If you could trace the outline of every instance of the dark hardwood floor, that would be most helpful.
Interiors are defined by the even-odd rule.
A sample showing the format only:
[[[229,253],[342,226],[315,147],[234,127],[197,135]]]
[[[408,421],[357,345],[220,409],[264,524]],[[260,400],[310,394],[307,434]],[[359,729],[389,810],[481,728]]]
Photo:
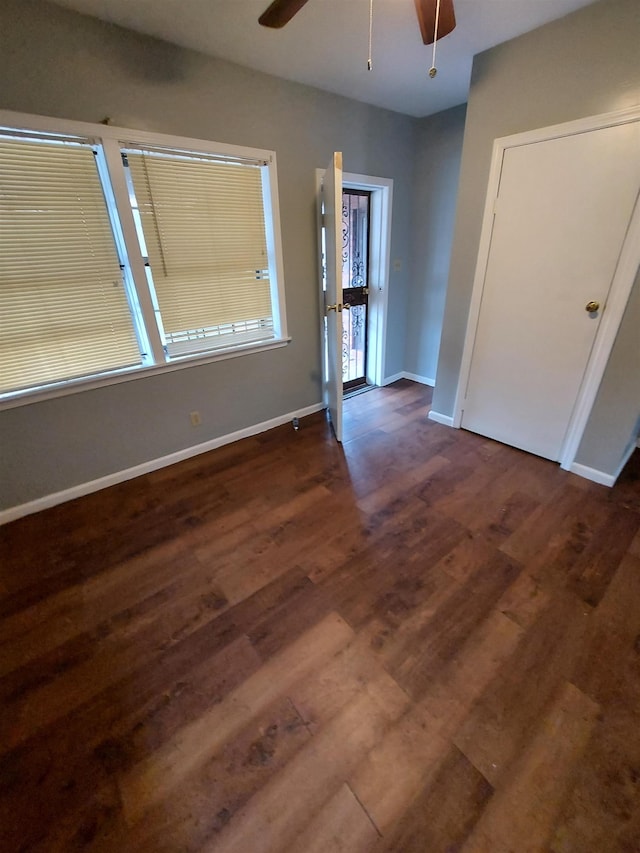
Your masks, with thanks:
[[[640,851],[640,463],[637,452],[613,490],[562,472],[558,466],[472,434],[446,428],[425,419],[431,390],[405,381],[348,400],[345,445],[336,446],[322,414],[305,419],[297,433],[288,425],[0,528],[0,846],[3,851],[227,851],[464,853],[595,853]]]

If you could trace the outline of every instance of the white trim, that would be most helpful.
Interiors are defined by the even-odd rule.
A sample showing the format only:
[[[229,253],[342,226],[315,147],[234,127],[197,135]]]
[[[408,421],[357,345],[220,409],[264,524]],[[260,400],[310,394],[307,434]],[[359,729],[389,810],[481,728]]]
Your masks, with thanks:
[[[400,372],[384,378],[381,384],[383,386],[387,386],[395,382],[405,378],[404,372]]]
[[[635,450],[640,447],[640,437],[630,441],[614,474],[608,474],[602,471],[588,467],[579,463],[572,463],[569,469],[572,473],[608,487],[613,487]]]
[[[0,110],[0,128],[31,130],[43,133],[58,133],[92,138],[113,139],[124,145],[135,143],[182,149],[186,151],[195,151],[245,159],[252,159],[269,163],[274,155],[274,151],[220,143],[212,141],[172,135],[159,132],[120,127],[108,124],[98,124],[3,110]]]
[[[446,426],[453,427],[455,426],[453,417],[442,414],[431,409],[428,414],[428,419],[437,423],[442,424]]]
[[[588,116],[575,120],[546,127],[533,129],[501,138],[495,141],[503,143],[503,148],[526,145],[539,142],[587,132],[612,126],[635,122],[640,120],[640,104],[626,108],[596,115]]]
[[[272,313],[275,333],[277,338],[286,338],[288,333],[285,295],[284,272],[281,219],[279,201],[276,156],[275,152],[271,152],[268,170],[262,172],[263,203],[265,208],[265,227],[268,255],[268,266],[271,273],[270,282],[272,305]],[[266,211],[270,211],[271,216],[266,216]]]
[[[573,135],[640,120],[640,105],[630,108],[526,132],[494,140],[481,234],[460,370],[452,419],[452,426],[460,427],[469,378],[486,272],[489,259],[496,202],[498,196],[504,153],[506,149]],[[640,198],[632,217],[609,293],[607,304],[587,366],[565,439],[560,461],[562,468],[573,470],[573,463],[628,300],[640,262]]]
[[[623,244],[617,266],[612,281],[605,308],[587,364],[584,375],[560,454],[560,464],[563,469],[569,470],[575,458],[600,386],[632,289],[635,278],[640,267],[640,194],[639,194]]]
[[[296,417],[301,418],[315,413],[325,408],[321,402],[242,429],[140,464],[42,497],[26,503],[0,511],[0,526],[20,518],[109,487],[174,464],[225,445],[269,430],[291,421]]]
[[[404,371],[403,374],[403,378],[422,384],[432,387],[435,387],[435,379]]]
[[[136,326],[140,326],[149,346],[148,355],[145,360],[145,366],[162,365],[167,362],[147,278],[145,265],[141,252],[127,187],[120,143],[114,139],[104,139],[102,143],[102,153],[108,174],[107,192],[113,192],[113,201],[117,212],[110,211],[114,235],[121,232],[124,252],[132,277],[139,311],[142,316],[142,323],[133,317]]]
[[[386,352],[386,334],[390,269],[390,254],[393,200],[393,179],[343,172],[343,187],[371,191],[370,224],[370,277],[375,283],[369,286],[369,308],[370,320],[375,326],[368,340],[375,340],[375,353],[368,353],[367,380],[372,385],[383,386],[394,380],[384,379]],[[325,340],[324,314],[325,310],[322,283],[323,264],[321,239],[322,219],[320,209],[322,180],[326,170],[318,168],[316,172],[318,264],[318,280],[320,285],[319,302],[319,312],[321,328],[321,361],[323,381],[323,397],[326,397]]]
[[[435,379],[404,371],[401,371],[386,378],[379,384],[386,386],[402,379],[406,379],[412,381],[432,387],[435,387]]]
[[[375,351],[367,357],[367,381],[375,385],[382,385],[385,372],[386,352],[386,340],[390,271],[390,253],[393,203],[393,179],[344,172],[343,177],[343,187],[371,191],[370,224],[369,317],[370,326],[369,341],[375,343]]]
[[[348,189],[362,189],[371,191],[370,243],[375,248],[371,251],[369,277],[376,282],[369,285],[369,310],[370,320],[375,328],[369,339],[375,341],[377,350],[367,358],[367,381],[372,385],[387,385],[389,380],[384,379],[384,374],[387,345],[387,318],[389,299],[389,272],[391,252],[391,224],[393,208],[393,178],[377,178],[371,175],[359,175],[354,172],[342,172],[342,186]],[[318,256],[318,276],[320,295],[320,307],[321,341],[324,342],[324,299],[322,291],[322,224],[320,212],[320,193],[325,169],[316,169]],[[323,375],[326,385],[324,347],[323,343],[321,358]]]
[[[578,463],[572,463],[569,470],[573,473],[579,476],[604,486],[611,487],[615,484],[616,476],[589,467]]]

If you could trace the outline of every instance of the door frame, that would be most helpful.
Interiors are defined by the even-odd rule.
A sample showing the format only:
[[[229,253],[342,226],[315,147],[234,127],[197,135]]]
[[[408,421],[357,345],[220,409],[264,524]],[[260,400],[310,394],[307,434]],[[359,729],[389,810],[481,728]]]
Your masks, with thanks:
[[[584,133],[608,127],[640,121],[640,105],[634,107],[494,139],[481,234],[453,415],[453,427],[460,428],[462,420],[489,258],[504,155],[507,149]],[[559,460],[562,469],[571,470],[609,358],[640,264],[640,197],[639,193],[621,250],[605,308],[585,370],[565,436]]]
[[[385,385],[386,337],[388,302],[393,192],[393,179],[343,172],[343,188],[370,191],[370,232],[368,322],[369,350],[367,356],[366,377],[369,384],[380,386]],[[320,210],[321,188],[325,169],[316,169],[316,176],[318,252],[318,269],[321,342],[321,360],[323,383],[323,401],[326,405],[326,390],[324,308],[322,288],[323,269],[322,246],[322,226]]]

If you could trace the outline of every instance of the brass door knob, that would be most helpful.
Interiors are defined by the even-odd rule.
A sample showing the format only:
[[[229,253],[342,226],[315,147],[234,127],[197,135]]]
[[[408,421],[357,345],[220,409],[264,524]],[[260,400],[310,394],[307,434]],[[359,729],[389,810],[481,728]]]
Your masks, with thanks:
[[[589,313],[594,313],[598,311],[600,307],[600,303],[596,301],[590,301],[585,305],[585,310]]]

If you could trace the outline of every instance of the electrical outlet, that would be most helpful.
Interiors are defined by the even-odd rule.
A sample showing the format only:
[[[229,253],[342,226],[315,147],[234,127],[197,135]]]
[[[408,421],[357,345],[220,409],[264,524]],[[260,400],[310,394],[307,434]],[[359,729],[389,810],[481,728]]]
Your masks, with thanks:
[[[192,427],[200,426],[202,422],[200,412],[198,411],[192,411],[189,416]]]

